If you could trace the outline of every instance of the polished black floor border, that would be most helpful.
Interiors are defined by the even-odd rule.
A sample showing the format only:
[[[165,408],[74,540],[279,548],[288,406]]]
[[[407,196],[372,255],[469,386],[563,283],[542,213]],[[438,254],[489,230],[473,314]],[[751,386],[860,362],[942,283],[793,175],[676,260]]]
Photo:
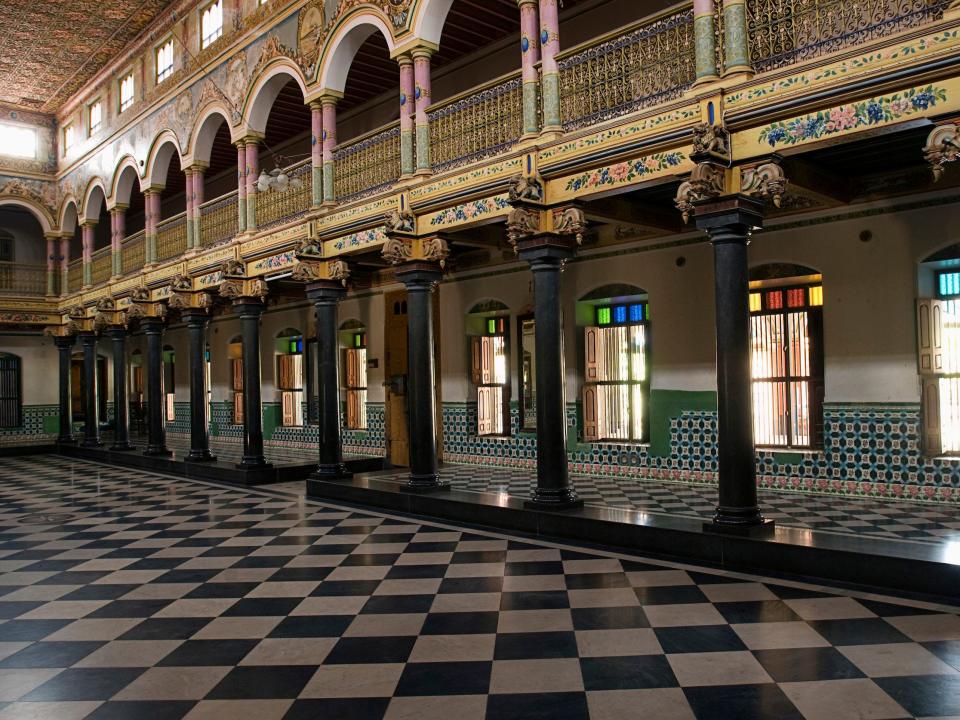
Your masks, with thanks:
[[[338,501],[522,533],[535,537],[569,540],[686,561],[692,561],[741,572],[772,573],[824,580],[846,585],[868,586],[881,590],[938,597],[954,603],[960,601],[960,564],[945,547],[877,538],[837,535],[790,527],[777,527],[772,537],[741,537],[705,531],[703,521],[690,518],[648,514],[632,510],[588,506],[563,512],[551,512],[524,507],[522,499],[496,494],[455,490],[428,494],[404,492],[402,484],[363,475],[348,482],[306,481],[309,498]]]

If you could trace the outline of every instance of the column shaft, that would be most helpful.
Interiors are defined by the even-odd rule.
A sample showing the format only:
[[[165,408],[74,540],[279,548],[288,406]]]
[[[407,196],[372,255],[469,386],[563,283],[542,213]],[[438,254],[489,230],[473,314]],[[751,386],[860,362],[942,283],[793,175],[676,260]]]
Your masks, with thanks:
[[[73,429],[71,387],[71,352],[75,338],[71,336],[55,337],[55,344],[58,350],[59,360],[59,428],[57,444],[74,444]]]
[[[208,414],[208,402],[205,372],[206,332],[209,319],[206,311],[199,310],[182,313],[187,325],[189,340],[190,407],[191,409],[191,447],[186,460],[191,461],[209,461],[217,459],[211,454],[209,447]]]
[[[753,73],[750,56],[746,0],[723,0],[724,38],[724,75],[736,73]]]
[[[134,449],[129,441],[128,401],[127,392],[127,369],[126,346],[127,329],[122,327],[113,327],[106,331],[112,342],[113,361],[114,413],[114,442],[109,449],[117,451],[124,451]]]
[[[556,56],[560,50],[557,0],[539,0],[540,22],[540,34],[542,85],[541,91],[542,95],[544,131],[557,132],[563,130],[560,110],[560,78]]]
[[[146,339],[147,424],[148,434],[148,446],[144,454],[153,456],[170,454],[165,443],[165,433],[162,367],[162,344],[163,322],[162,318],[144,318],[141,323]]]
[[[403,55],[398,58],[400,77],[400,120],[401,154],[401,175],[406,176],[412,175],[415,170],[414,129],[415,99],[415,75],[413,59],[408,55]]]
[[[334,152],[337,142],[336,119],[336,98],[326,95],[322,100],[322,151],[323,173],[323,204],[330,205],[335,204],[335,177]]]
[[[188,167],[183,170],[185,177],[185,207],[186,247],[188,250],[194,247],[194,234],[193,217],[195,197],[194,192],[194,170]]]
[[[414,63],[416,114],[416,162],[417,174],[430,174],[432,170],[430,147],[430,137],[429,118],[427,111],[432,102],[430,50],[418,49],[413,52]]]
[[[257,229],[257,205],[256,200],[257,190],[256,185],[259,174],[259,145],[257,141],[249,139],[245,142],[246,158],[246,230],[252,232]]]
[[[323,202],[323,114],[322,103],[316,102],[310,102],[311,116],[311,169],[312,191],[312,207],[319,207]]]
[[[338,303],[347,292],[341,285],[311,286],[308,290],[308,297],[313,300],[315,309],[318,362],[318,372],[317,376],[319,403],[318,432],[319,438],[319,462],[317,470],[311,477],[317,480],[339,480],[351,477],[343,462],[342,451],[341,420],[338,328],[337,319]]]
[[[246,229],[246,153],[243,141],[236,144],[237,150],[237,161],[238,171],[237,175],[238,193],[238,232],[243,233]]]
[[[244,298],[234,302],[234,309],[240,318],[242,343],[244,436],[243,457],[239,466],[243,468],[263,467],[268,465],[263,452],[262,410],[261,405],[260,335],[259,322],[265,306],[259,299]]]
[[[46,296],[51,297],[56,296],[56,283],[58,271],[58,236],[54,234],[47,234],[46,239],[47,271]]]
[[[716,41],[715,0],[694,0],[694,34],[696,78],[699,83],[716,80],[718,77]]]
[[[97,375],[97,356],[96,349],[97,339],[95,333],[87,332],[80,335],[83,353],[84,411],[85,423],[82,447],[98,447],[102,445],[99,433],[99,425]]]
[[[201,206],[205,201],[205,168],[201,166],[195,166],[193,177],[193,214],[188,220],[193,226],[193,247],[198,248],[202,246],[201,220]]]
[[[59,291],[61,295],[66,295],[69,291],[69,272],[70,236],[63,236],[60,241],[60,286]]]
[[[540,130],[538,107],[539,99],[539,73],[536,66],[540,59],[540,48],[538,26],[538,7],[537,0],[520,0],[521,45],[522,61],[523,101],[523,118],[524,134],[529,136],[536,135]]]
[[[92,283],[92,257],[94,241],[95,222],[85,222],[81,225],[82,239],[82,268],[83,278],[82,283],[84,287],[89,287]]]
[[[112,275],[119,276],[122,274],[122,244],[126,234],[125,216],[126,212],[126,208],[120,207],[115,207],[111,212],[111,216],[113,220],[113,229],[111,249]]]

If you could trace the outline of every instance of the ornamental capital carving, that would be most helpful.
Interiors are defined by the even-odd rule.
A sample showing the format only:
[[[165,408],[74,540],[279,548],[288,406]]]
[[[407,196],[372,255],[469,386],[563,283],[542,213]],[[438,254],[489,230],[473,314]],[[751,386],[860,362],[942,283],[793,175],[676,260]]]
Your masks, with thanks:
[[[327,270],[331,280],[339,281],[345,288],[347,284],[350,276],[350,269],[348,263],[342,260],[328,262]]]
[[[185,292],[191,292],[193,289],[193,281],[188,275],[178,274],[171,278],[169,287],[172,293]]]
[[[424,260],[438,263],[441,269],[445,269],[446,261],[450,254],[450,250],[446,240],[440,237],[433,237],[422,241],[422,254]]]
[[[416,223],[416,219],[414,215],[408,211],[402,211],[394,209],[386,214],[384,220],[385,232],[388,234],[411,234],[415,233]]]
[[[149,289],[145,287],[135,287],[131,293],[131,300],[135,303],[141,303],[150,302],[152,299],[152,295]]]
[[[521,201],[537,203],[544,201],[544,189],[543,184],[539,177],[532,175],[527,176],[519,174],[511,178],[508,193],[510,203]]]
[[[696,163],[711,162],[720,164],[729,167],[733,161],[730,149],[730,134],[722,125],[715,125],[705,122],[701,122],[693,127],[693,151],[690,157]]]
[[[309,237],[303,240],[295,252],[295,257],[300,260],[307,259],[314,260],[323,258],[323,251],[321,242],[316,238]]]
[[[578,246],[582,244],[583,236],[587,226],[587,221],[584,211],[578,207],[568,207],[553,210],[553,224],[554,232],[561,235],[574,235]]]
[[[934,181],[939,181],[943,176],[946,164],[957,161],[960,156],[960,127],[956,124],[945,124],[937,127],[931,132],[923,149],[924,159],[931,165]]]
[[[689,179],[681,184],[677,192],[675,203],[677,209],[681,211],[685,223],[687,223],[694,209],[694,203],[711,198],[719,197],[724,191],[725,172],[724,168],[713,163],[707,162],[701,162],[694,168]]]
[[[96,308],[98,312],[105,312],[114,311],[116,308],[116,303],[113,297],[110,296],[106,296],[99,299],[96,304]]]
[[[175,292],[171,294],[167,305],[172,309],[185,310],[200,309],[209,310],[213,304],[213,298],[208,292]]]
[[[221,269],[222,274],[224,278],[244,278],[246,275],[246,267],[245,263],[239,260],[233,259],[224,262]]]
[[[523,206],[516,206],[511,209],[507,217],[506,225],[508,240],[517,251],[517,243],[521,240],[531,236],[540,231],[541,219],[539,211]]]
[[[393,237],[388,237],[387,241],[383,244],[381,251],[381,256],[387,261],[393,265],[398,265],[411,259],[412,255],[412,250],[410,242]]]
[[[772,201],[776,207],[780,208],[787,189],[788,181],[782,168],[777,161],[773,160],[756,166],[744,169],[741,175],[741,193],[747,195]]]
[[[268,287],[267,282],[259,278],[251,280],[236,278],[227,278],[219,286],[219,293],[221,297],[232,300],[250,299],[265,302],[268,292]]]

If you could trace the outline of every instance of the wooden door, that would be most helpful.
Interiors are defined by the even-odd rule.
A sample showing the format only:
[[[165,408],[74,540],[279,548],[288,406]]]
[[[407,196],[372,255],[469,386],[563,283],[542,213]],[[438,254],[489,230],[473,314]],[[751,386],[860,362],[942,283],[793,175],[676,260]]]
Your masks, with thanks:
[[[385,348],[385,362],[384,366],[385,384],[386,461],[391,465],[404,467],[409,465],[407,390],[408,357],[407,350],[407,294],[404,290],[385,294],[385,326],[384,330]]]

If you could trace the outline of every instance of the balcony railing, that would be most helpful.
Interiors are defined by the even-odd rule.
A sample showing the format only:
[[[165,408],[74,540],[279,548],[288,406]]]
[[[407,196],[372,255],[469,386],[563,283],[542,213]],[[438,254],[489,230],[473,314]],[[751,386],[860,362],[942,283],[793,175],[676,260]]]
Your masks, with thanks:
[[[145,263],[145,233],[141,230],[125,239],[121,247],[121,268],[124,275],[141,269]]]
[[[112,264],[111,249],[109,246],[95,251],[92,256],[91,279],[92,284],[95,285],[105,282],[109,279],[112,273]]]
[[[679,97],[696,80],[693,8],[685,4],[667,10],[600,39],[565,52],[559,59],[561,114],[565,129],[572,130],[630,113],[645,107]]]
[[[339,146],[334,152],[335,168],[334,191],[338,201],[347,202],[375,193],[392,185],[399,177],[401,172],[400,155],[400,136],[399,123],[395,122],[385,128],[379,129]]]
[[[290,183],[285,191],[269,190],[262,192],[256,192],[255,198],[257,213],[257,226],[261,228],[286,221],[309,210],[312,202],[312,181],[311,177],[312,167],[309,157],[284,169]],[[299,180],[299,187],[294,187],[294,179]]]
[[[78,258],[69,262],[68,267],[68,292],[76,292],[80,290],[83,284],[83,264],[82,259]]]
[[[210,246],[234,237],[238,234],[237,192],[233,191],[200,205],[200,237],[202,246]]]
[[[752,62],[756,71],[761,72],[823,55],[832,51],[865,43],[874,39],[940,19],[951,0],[748,0],[748,32]]]
[[[22,295],[42,295],[46,293],[47,285],[47,271],[46,266],[6,262],[0,262],[0,293]]]
[[[469,91],[432,107],[427,111],[430,119],[431,154],[434,170],[441,171],[498,154],[510,149],[523,134],[523,88],[521,74],[515,73],[510,76]]]
[[[160,222],[157,227],[157,260],[163,260],[175,257],[184,253],[187,248],[187,239],[186,216],[184,212],[174,217]]]

